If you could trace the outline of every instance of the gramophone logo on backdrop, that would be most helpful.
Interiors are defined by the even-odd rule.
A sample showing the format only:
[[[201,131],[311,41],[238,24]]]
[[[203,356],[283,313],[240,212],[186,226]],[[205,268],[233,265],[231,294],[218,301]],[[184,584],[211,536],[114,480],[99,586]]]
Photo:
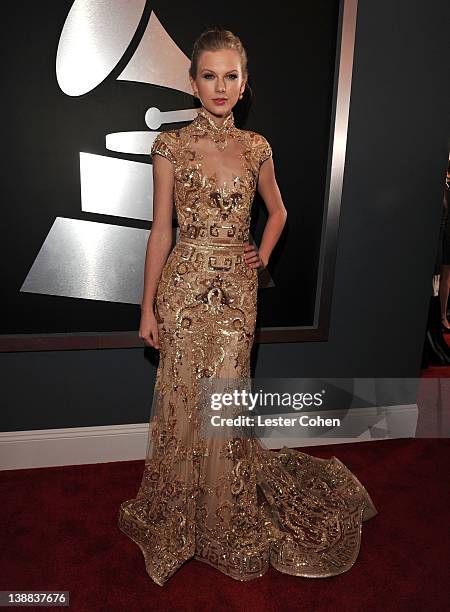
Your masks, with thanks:
[[[142,296],[145,254],[149,231],[143,229],[57,216],[20,290],[26,292],[135,304],[139,304]],[[110,0],[106,3],[95,0],[75,0],[63,27],[57,51],[56,66],[57,81],[62,91],[72,97],[88,93],[106,79],[121,59],[138,27],[146,4],[146,0]],[[153,181],[149,164],[83,152],[80,152],[81,211],[152,221]],[[142,38],[132,58],[117,79],[157,85],[192,94],[188,73],[190,61],[171,38],[152,10]],[[112,133],[105,136],[106,150],[122,153],[141,154],[147,157],[158,131]],[[145,113],[145,121],[150,130],[157,130],[165,123],[187,122],[197,117],[197,109],[189,109],[163,112],[153,106]],[[269,281],[263,286],[274,285],[268,276]]]

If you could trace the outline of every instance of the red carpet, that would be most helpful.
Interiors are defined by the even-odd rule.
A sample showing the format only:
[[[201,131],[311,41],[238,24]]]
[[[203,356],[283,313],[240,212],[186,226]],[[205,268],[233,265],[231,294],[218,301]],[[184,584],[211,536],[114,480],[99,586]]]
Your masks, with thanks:
[[[450,566],[449,510],[450,506],[449,468],[450,464],[450,443],[448,439],[400,439],[365,443],[334,445],[302,449],[319,457],[338,456],[366,485],[379,511],[378,515],[363,524],[362,541],[359,559],[349,571],[336,577],[321,579],[300,578],[282,574],[272,568],[261,578],[248,582],[237,582],[205,564],[191,559],[162,587],[154,584],[146,574],[142,552],[115,526],[120,502],[137,494],[144,461],[8,471],[0,472],[0,490],[2,502],[2,528],[0,590],[69,590],[71,595],[70,609],[76,611],[197,611],[250,609],[254,612],[280,610],[330,611],[427,610],[440,611],[447,608],[450,594],[448,570]]]

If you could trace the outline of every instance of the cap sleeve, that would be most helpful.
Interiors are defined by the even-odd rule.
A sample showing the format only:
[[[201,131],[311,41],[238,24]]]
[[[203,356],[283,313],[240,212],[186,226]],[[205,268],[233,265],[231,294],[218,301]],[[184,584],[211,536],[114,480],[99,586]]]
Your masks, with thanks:
[[[269,143],[265,137],[260,134],[257,134],[256,141],[256,148],[258,163],[259,167],[266,160],[272,156],[272,149]]]
[[[175,164],[176,160],[170,141],[170,137],[167,132],[160,132],[155,139],[151,148],[151,156],[158,154],[166,158],[174,164]]]

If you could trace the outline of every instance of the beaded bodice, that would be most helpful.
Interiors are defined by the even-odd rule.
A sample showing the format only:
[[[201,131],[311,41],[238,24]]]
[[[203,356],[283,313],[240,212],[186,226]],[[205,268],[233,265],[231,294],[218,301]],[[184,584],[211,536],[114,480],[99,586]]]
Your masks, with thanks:
[[[212,244],[223,242],[227,244],[247,242],[249,236],[250,212],[256,189],[261,164],[273,153],[267,140],[256,132],[239,129],[235,126],[233,112],[228,113],[220,127],[202,107],[193,121],[185,127],[170,131],[161,132],[154,141],[150,154],[163,154],[174,166],[174,199],[181,237],[192,239],[199,243]]]

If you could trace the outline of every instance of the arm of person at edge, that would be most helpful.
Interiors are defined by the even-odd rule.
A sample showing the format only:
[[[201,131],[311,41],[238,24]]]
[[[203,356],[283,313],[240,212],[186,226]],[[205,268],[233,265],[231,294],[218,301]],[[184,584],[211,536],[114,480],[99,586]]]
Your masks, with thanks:
[[[145,261],[143,297],[141,303],[141,315],[139,336],[148,345],[160,350],[157,322],[154,309],[154,302],[160,277],[172,245],[173,233],[172,226],[174,179],[174,169],[172,163],[162,155],[154,155],[152,160],[153,172],[153,222],[147,245]]]

